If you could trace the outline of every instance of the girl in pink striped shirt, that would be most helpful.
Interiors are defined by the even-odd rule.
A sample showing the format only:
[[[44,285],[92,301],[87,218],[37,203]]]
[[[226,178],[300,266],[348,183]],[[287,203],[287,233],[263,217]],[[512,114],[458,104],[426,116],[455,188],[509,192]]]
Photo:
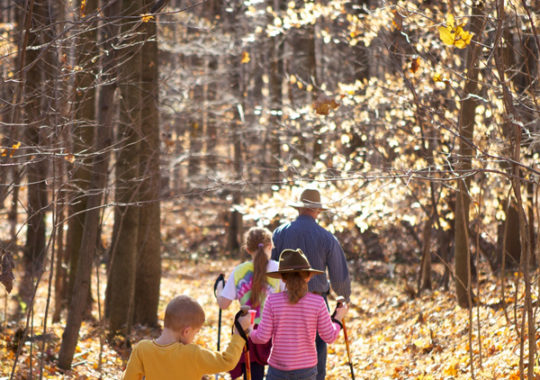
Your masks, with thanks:
[[[342,320],[347,310],[347,306],[343,305],[337,309],[334,318],[330,316],[323,297],[312,293],[308,293],[308,282],[313,276],[324,272],[312,269],[301,249],[294,250],[286,249],[280,254],[278,271],[266,273],[270,277],[282,279],[286,285],[286,292],[270,294],[266,301],[261,321],[257,329],[253,330],[250,336],[252,341],[259,344],[264,343],[272,339],[272,348],[268,362],[269,366],[266,380],[298,379],[305,380],[316,379],[317,371],[317,355],[315,341],[317,331],[322,339],[328,343],[334,342],[339,334]]]

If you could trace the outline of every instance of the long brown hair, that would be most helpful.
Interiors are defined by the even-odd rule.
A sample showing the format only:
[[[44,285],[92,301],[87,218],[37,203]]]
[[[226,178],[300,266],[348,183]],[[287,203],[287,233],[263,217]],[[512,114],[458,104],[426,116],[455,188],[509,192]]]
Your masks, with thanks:
[[[268,229],[260,227],[253,227],[248,230],[245,237],[246,245],[246,249],[250,252],[255,252],[253,259],[254,270],[250,298],[251,307],[258,307],[266,294],[265,290],[266,278],[266,273],[268,262],[268,258],[265,252],[265,247],[271,245],[272,241],[272,234]]]
[[[294,304],[298,303],[300,299],[306,295],[308,291],[308,285],[305,280],[310,274],[306,272],[293,272],[291,273],[282,273],[282,279],[286,284],[287,291],[289,303]]]

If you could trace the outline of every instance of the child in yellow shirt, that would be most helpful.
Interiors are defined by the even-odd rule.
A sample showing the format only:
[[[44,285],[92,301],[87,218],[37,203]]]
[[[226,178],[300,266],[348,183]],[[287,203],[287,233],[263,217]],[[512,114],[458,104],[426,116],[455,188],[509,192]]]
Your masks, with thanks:
[[[210,351],[192,343],[205,320],[205,314],[200,304],[187,295],[179,295],[169,302],[165,312],[164,327],[160,336],[154,340],[143,340],[136,344],[131,354],[125,371],[123,375],[123,380],[153,380],[181,379],[186,380],[200,380],[203,375],[223,372],[231,370],[238,363],[245,342],[235,328],[230,343],[224,352],[218,352]],[[250,316],[239,317],[240,324],[245,331],[250,327]]]

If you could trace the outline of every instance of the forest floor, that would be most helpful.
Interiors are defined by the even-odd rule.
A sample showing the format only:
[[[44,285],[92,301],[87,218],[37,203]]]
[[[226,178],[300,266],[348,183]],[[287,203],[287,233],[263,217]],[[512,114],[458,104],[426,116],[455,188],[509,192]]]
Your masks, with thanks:
[[[352,269],[353,281],[350,311],[346,319],[351,357],[356,379],[520,379],[520,351],[527,351],[526,333],[521,341],[523,301],[523,281],[518,281],[521,275],[512,273],[505,280],[504,295],[507,306],[503,308],[500,280],[480,267],[477,292],[479,303],[470,311],[457,306],[452,286],[447,290],[438,289],[415,296],[411,290],[418,264],[397,264],[392,271],[393,276],[369,276],[370,272]],[[63,373],[56,366],[56,359],[60,346],[65,319],[58,323],[50,323],[53,305],[49,305],[47,327],[43,328],[43,317],[47,308],[48,292],[48,273],[44,274],[36,296],[34,312],[28,322],[33,327],[27,340],[17,355],[17,331],[25,327],[26,320],[14,321],[11,314],[18,302],[0,286],[0,380],[9,380],[15,364],[14,379],[40,379],[40,367],[45,379],[119,379],[129,357],[130,347],[141,339],[159,335],[159,330],[135,326],[129,337],[107,340],[101,316],[105,286],[105,266],[101,265],[99,280],[94,273],[93,286],[94,298],[93,321],[83,322],[72,370]],[[199,216],[187,214],[185,208],[176,210],[172,206],[169,210],[192,219],[165,218],[163,229],[164,253],[159,316],[161,322],[166,303],[177,294],[189,294],[202,304],[206,312],[206,322],[194,342],[210,349],[216,349],[218,325],[218,309],[213,292],[213,284],[219,273],[229,273],[233,267],[245,258],[220,257],[216,254],[217,240],[212,234],[220,233],[205,227],[216,221],[202,221]],[[351,379],[343,333],[335,343],[329,346],[328,365],[328,380]],[[221,336],[222,348],[229,341],[231,323],[237,304],[224,311]],[[191,253],[203,245],[207,247],[201,254]],[[210,210],[193,204],[193,209]],[[534,365],[540,379],[537,358]],[[199,241],[189,240],[194,236],[200,237]],[[214,219],[215,210],[207,214]],[[528,363],[527,355],[523,355],[524,363]],[[329,303],[334,306],[332,296]]]
[[[520,326],[521,308],[510,305],[504,310],[500,305],[500,290],[494,282],[481,277],[479,291],[481,303],[470,312],[457,306],[452,292],[437,290],[412,298],[401,280],[374,280],[353,283],[350,312],[346,320],[350,348],[356,379],[472,379],[472,369],[476,379],[519,379],[519,363],[520,339],[516,325]],[[48,325],[44,339],[40,313],[35,311],[33,339],[26,342],[18,358],[15,379],[38,378],[41,357],[43,359],[44,379],[119,379],[130,352],[125,340],[118,338],[108,343],[98,321],[83,323],[72,371],[65,373],[60,372],[53,361],[59,349],[64,322]],[[206,260],[190,261],[168,260],[161,287],[160,319],[167,301],[177,294],[190,294],[202,304],[206,312],[206,321],[195,342],[211,349],[216,348],[218,311],[213,292],[213,282],[220,272],[228,272],[240,260]],[[8,379],[16,357],[15,340],[16,331],[20,324],[3,320],[0,331],[0,379]],[[328,367],[328,379],[351,379],[343,334],[335,344],[329,346]],[[235,307],[223,312],[222,345],[228,343],[232,318]],[[131,345],[145,337],[156,336],[160,331],[136,327],[128,340]],[[36,309],[43,308],[47,295],[45,290],[38,294]],[[511,303],[516,294],[509,282],[507,290],[507,301]],[[93,315],[99,321],[97,303]],[[469,363],[472,355],[473,366]]]

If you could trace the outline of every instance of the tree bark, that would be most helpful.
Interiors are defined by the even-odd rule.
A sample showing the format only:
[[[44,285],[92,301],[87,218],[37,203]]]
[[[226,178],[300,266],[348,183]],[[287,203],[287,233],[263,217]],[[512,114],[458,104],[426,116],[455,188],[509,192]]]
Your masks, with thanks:
[[[532,255],[527,215],[522,197],[522,188],[524,181],[523,169],[519,164],[521,160],[522,132],[523,119],[515,107],[513,95],[507,84],[505,63],[501,56],[498,46],[500,42],[506,17],[504,0],[498,0],[497,5],[497,24],[496,35],[494,44],[495,50],[494,56],[502,92],[502,97],[505,109],[505,126],[510,132],[511,153],[509,159],[511,166],[511,176],[512,190],[515,198],[519,222],[519,233],[521,240],[522,253],[520,257],[520,262],[525,290],[523,324],[520,330],[520,356],[519,367],[520,377],[524,379],[525,369],[525,341],[528,340],[528,358],[536,358],[536,324],[533,307],[530,271],[530,263]],[[535,378],[534,363],[529,360],[527,367],[527,379],[531,380]],[[525,321],[528,322],[525,328]]]
[[[137,203],[139,195],[139,160],[141,132],[141,73],[142,67],[140,26],[134,31],[130,19],[123,20],[121,35],[124,40],[125,47],[121,53],[126,60],[119,69],[119,88],[121,93],[120,112],[120,123],[117,135],[118,143],[121,147],[116,156],[115,231],[107,289],[106,312],[110,321],[110,329],[113,334],[124,329],[126,333],[130,331],[134,309],[134,297],[136,273],[136,265],[140,210]],[[141,0],[122,0],[122,16],[138,17],[142,6]]]
[[[191,179],[194,185],[190,191],[197,191],[201,186],[199,175],[201,174],[201,167],[203,151],[204,125],[203,113],[199,111],[199,105],[204,104],[204,86],[202,83],[202,78],[196,78],[193,83],[189,91],[189,100],[186,118],[189,131],[189,150],[188,175]],[[204,64],[204,60],[200,52],[195,51],[189,58],[191,71],[195,73],[202,69]],[[188,26],[187,29],[188,40],[191,41],[200,37],[198,29]],[[198,8],[195,17],[199,19],[202,9]]]
[[[268,128],[267,132],[268,136],[268,143],[270,155],[265,166],[268,172],[265,177],[269,179],[272,184],[276,186],[280,186],[280,172],[279,170],[281,158],[281,143],[280,134],[282,122],[283,95],[282,90],[284,72],[283,61],[283,52],[284,46],[280,35],[270,37],[269,81],[270,113]],[[280,2],[276,0],[269,0],[269,7],[273,8],[277,14],[280,8]]]
[[[47,146],[47,133],[42,126],[47,125],[43,106],[45,101],[44,90],[46,86],[46,76],[44,61],[40,57],[43,47],[28,50],[27,55],[29,69],[27,73],[24,96],[25,102],[25,121],[27,125],[24,134],[24,142],[28,149],[28,154],[32,156],[31,161],[26,165],[27,187],[27,232],[23,258],[25,270],[19,293],[24,301],[30,303],[34,290],[34,282],[43,270],[43,266],[46,254],[46,226],[45,219],[48,203],[46,182],[48,165],[46,155],[42,154]],[[47,6],[43,0],[35,0],[33,4],[32,27],[29,37],[29,46],[42,46],[46,43],[47,35],[44,30],[47,23]]]
[[[433,217],[425,221],[423,232],[422,251],[422,256],[420,272],[418,288],[418,294],[423,290],[432,290],[431,269],[431,265],[432,261],[431,256],[431,238],[433,226]]]
[[[91,274],[97,242],[99,237],[99,225],[103,196],[107,183],[107,176],[109,161],[109,148],[112,138],[112,108],[115,82],[105,80],[106,85],[100,87],[98,102],[98,119],[99,133],[95,134],[95,138],[92,149],[95,153],[92,160],[91,173],[87,203],[88,209],[85,213],[84,225],[86,226],[83,233],[79,250],[79,257],[74,278],[72,296],[70,302],[66,324],[58,357],[58,367],[65,369],[70,369],[72,363],[82,322],[88,303],[91,279]],[[115,60],[114,54],[112,51],[110,55],[106,55],[102,63],[103,73],[110,74]],[[104,7],[103,12],[106,17],[117,14],[114,4],[112,7]]]
[[[462,307],[470,307],[472,302],[469,233],[469,206],[468,189],[471,179],[467,172],[471,169],[471,158],[473,154],[472,143],[474,131],[474,119],[477,102],[471,95],[479,93],[478,78],[479,71],[478,62],[481,45],[475,42],[480,40],[483,32],[485,21],[484,3],[475,1],[472,10],[470,29],[474,34],[475,41],[469,45],[467,53],[467,72],[459,118],[459,129],[460,141],[459,150],[460,160],[457,164],[457,170],[461,176],[458,180],[458,190],[456,198],[455,229],[454,243],[455,251],[455,282],[458,304]]]
[[[158,310],[161,270],[160,211],[160,149],[158,81],[158,56],[157,27],[155,19],[143,24],[144,35],[146,39],[142,52],[142,89],[143,93],[142,120],[142,135],[140,155],[140,163],[141,183],[140,198],[141,202],[139,220],[137,269],[136,275],[134,322],[146,325],[156,326]],[[154,2],[146,0],[145,7],[150,7]]]
[[[69,270],[68,299],[71,297],[78,265],[80,247],[84,229],[86,228],[84,224],[87,207],[88,192],[91,175],[91,152],[94,138],[96,113],[95,108],[95,98],[96,94],[94,78],[97,71],[97,66],[92,60],[98,55],[97,44],[97,20],[94,14],[98,7],[98,0],[87,0],[84,4],[84,13],[81,8],[82,0],[78,0],[76,9],[81,10],[79,16],[83,22],[81,33],[78,40],[76,64],[81,70],[75,73],[74,94],[74,123],[72,132],[73,138],[73,153],[76,159],[71,168],[68,220],[68,229],[66,239],[66,254],[70,261]],[[91,304],[91,295],[88,290],[88,309]]]
[[[85,214],[85,229],[81,241],[80,252],[76,274],[74,278],[73,289],[66,325],[62,338],[62,342],[58,358],[58,366],[63,369],[69,369],[72,362],[84,313],[87,306],[88,293],[90,289],[91,273],[99,231],[100,207],[102,203],[103,195],[107,180],[108,153],[107,148],[111,142],[111,125],[101,125],[100,131],[97,135],[95,145],[96,151],[101,153],[94,155],[90,185],[90,191],[87,204],[88,210]]]

